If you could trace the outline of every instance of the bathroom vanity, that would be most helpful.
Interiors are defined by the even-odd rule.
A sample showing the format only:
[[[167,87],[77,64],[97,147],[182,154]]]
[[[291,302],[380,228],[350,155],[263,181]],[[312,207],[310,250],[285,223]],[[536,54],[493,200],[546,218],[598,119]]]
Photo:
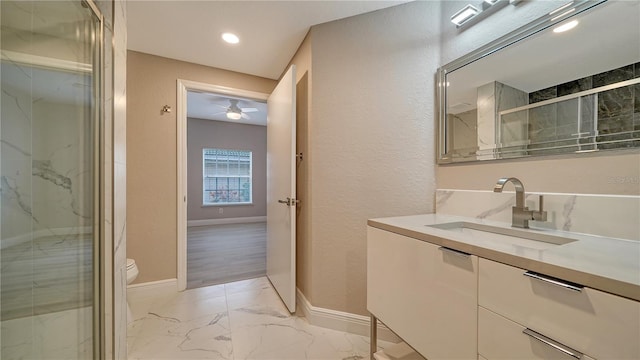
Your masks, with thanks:
[[[640,242],[550,230],[514,229],[509,224],[456,216],[431,214],[369,220],[367,240],[367,307],[372,316],[372,330],[378,319],[427,359],[572,359],[640,359]],[[373,329],[372,344],[376,341]]]

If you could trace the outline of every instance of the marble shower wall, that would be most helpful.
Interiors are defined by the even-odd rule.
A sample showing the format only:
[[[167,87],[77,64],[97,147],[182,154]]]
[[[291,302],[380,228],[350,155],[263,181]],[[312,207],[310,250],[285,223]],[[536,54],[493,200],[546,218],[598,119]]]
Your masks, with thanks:
[[[478,148],[477,138],[478,138],[477,108],[471,110],[454,114],[450,112],[447,116],[447,124],[448,128],[446,132],[448,139],[448,152],[467,155],[475,155]]]
[[[494,158],[493,151],[497,145],[501,147],[505,147],[518,148],[525,144],[528,138],[527,127],[528,118],[526,113],[517,112],[500,118],[499,114],[501,111],[522,106],[527,104],[527,93],[499,82],[495,81],[484,85],[477,88],[477,142],[480,159],[485,158],[490,159]],[[505,150],[505,156],[510,156]]]
[[[562,142],[555,144],[553,140],[560,140],[579,132],[584,135],[593,135],[598,131],[597,141],[640,139],[640,84],[636,84],[606,91],[598,94],[596,103],[596,96],[589,96],[582,98],[581,103],[576,99],[529,110],[530,123],[529,128],[532,142],[539,142],[550,141],[551,145],[562,145]],[[615,69],[529,93],[529,103],[534,103],[567,95],[640,77],[640,62]],[[606,149],[635,146],[640,145],[640,141],[624,143],[597,145],[601,149]],[[578,119],[578,107],[583,115]],[[616,134],[622,132],[632,132],[636,133]],[[597,119],[597,126],[594,125],[594,119]]]
[[[2,247],[6,248],[22,240],[21,236],[31,231],[47,236],[90,232],[93,209],[92,158],[92,123],[83,115],[90,114],[89,104],[78,104],[60,101],[53,94],[45,95],[52,83],[75,84],[82,87],[89,86],[90,80],[87,75],[35,68],[3,60],[2,65],[3,86],[2,93],[3,102],[2,143],[2,181],[6,202],[3,202],[3,222],[8,225],[2,228]],[[85,95],[80,88],[78,97]]]
[[[640,196],[602,195],[579,194],[543,193],[527,193],[526,204],[530,209],[538,209],[538,195],[544,195],[544,207],[548,214],[548,222],[530,222],[531,227],[545,228],[633,240],[640,241],[640,226],[638,222],[640,218]],[[515,203],[515,192],[495,193],[491,191],[461,190],[437,189],[436,194],[436,213],[463,216],[511,223],[512,207]]]

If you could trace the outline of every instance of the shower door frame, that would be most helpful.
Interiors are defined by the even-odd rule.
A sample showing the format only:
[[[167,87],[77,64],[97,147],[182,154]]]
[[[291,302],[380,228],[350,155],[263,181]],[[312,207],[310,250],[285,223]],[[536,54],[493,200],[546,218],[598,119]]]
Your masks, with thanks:
[[[113,322],[108,322],[106,308],[113,309],[113,296],[108,296],[113,288],[113,254],[105,240],[106,212],[104,206],[109,199],[105,199],[105,189],[106,183],[103,169],[110,165],[105,160],[105,144],[106,136],[112,133],[106,128],[105,113],[106,99],[104,59],[105,54],[104,23],[104,16],[93,0],[79,0],[91,10],[93,16],[92,21],[96,21],[95,34],[91,50],[93,54],[91,67],[92,81],[92,100],[95,105],[91,110],[93,126],[93,131],[91,135],[93,142],[93,209],[92,270],[93,274],[92,328],[93,358],[102,360],[106,358],[107,351],[107,334],[113,338],[114,329]],[[59,68],[66,70],[89,70],[79,63],[75,64],[65,61],[58,62],[41,59],[36,56],[22,56],[18,53],[13,53],[14,60],[31,65]],[[110,317],[113,319],[113,310]],[[114,344],[112,339],[109,343]]]
[[[104,16],[93,0],[80,0],[89,7],[97,18],[99,22],[95,38],[93,62],[93,68],[99,69],[92,74],[98,78],[93,81],[94,116],[97,120],[94,127],[94,151],[93,168],[94,182],[93,253],[93,355],[94,359],[106,360],[107,346],[107,334],[115,332],[113,323],[109,324],[107,320],[106,309],[111,308],[111,315],[113,319],[113,296],[107,298],[108,291],[107,283],[113,295],[113,253],[106,244],[105,221],[105,210],[104,206],[108,200],[105,196],[105,179],[102,168],[107,166],[105,155],[105,137],[107,133],[105,117],[105,108],[106,104],[104,84],[105,74],[104,64],[105,46]],[[113,340],[108,342],[113,345]]]

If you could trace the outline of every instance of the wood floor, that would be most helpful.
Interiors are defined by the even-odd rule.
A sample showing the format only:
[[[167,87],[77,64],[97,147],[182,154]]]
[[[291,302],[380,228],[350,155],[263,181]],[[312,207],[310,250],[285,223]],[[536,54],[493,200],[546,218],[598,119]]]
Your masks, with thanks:
[[[187,230],[187,288],[194,288],[265,276],[266,272],[266,222],[259,223],[233,224],[190,227]]]

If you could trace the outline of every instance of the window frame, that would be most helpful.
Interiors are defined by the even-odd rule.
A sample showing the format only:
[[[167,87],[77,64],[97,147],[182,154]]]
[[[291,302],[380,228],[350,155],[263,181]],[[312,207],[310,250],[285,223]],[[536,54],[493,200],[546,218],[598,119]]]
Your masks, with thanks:
[[[210,147],[202,147],[202,161],[201,174],[202,186],[201,199],[202,207],[238,206],[243,205],[253,205],[253,151],[247,150],[226,149]],[[205,184],[208,179],[214,179],[217,178],[236,178],[238,179],[245,178],[249,180],[249,202],[209,202],[205,201],[206,196],[205,195]],[[249,157],[249,175],[221,175],[215,174],[214,176],[206,175],[206,156],[205,152],[209,150],[232,152],[248,153]],[[229,164],[228,159],[226,164]]]

